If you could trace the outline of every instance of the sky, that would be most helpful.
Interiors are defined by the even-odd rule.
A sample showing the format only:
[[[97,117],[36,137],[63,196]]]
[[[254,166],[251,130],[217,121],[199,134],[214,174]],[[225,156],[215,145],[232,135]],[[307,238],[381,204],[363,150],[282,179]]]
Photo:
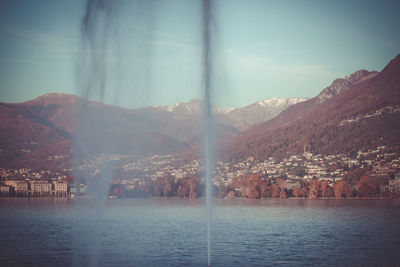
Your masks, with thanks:
[[[105,84],[104,102],[130,108],[135,108],[150,105],[168,105],[201,97],[202,79],[202,46],[201,1],[196,0],[113,1],[115,7],[107,25],[104,13],[99,12],[92,27],[97,34],[92,47],[88,47],[87,39],[82,38],[82,20],[85,14],[86,1],[70,0],[0,0],[0,102],[23,102],[50,92],[61,92],[83,96],[87,86],[97,88],[102,80]],[[212,10],[213,100],[218,106],[241,107],[259,100],[275,97],[314,97],[334,80],[360,69],[380,70],[400,52],[400,1],[356,1],[284,0],[280,1],[256,0],[216,0]],[[93,62],[104,65],[104,71],[93,74]]]

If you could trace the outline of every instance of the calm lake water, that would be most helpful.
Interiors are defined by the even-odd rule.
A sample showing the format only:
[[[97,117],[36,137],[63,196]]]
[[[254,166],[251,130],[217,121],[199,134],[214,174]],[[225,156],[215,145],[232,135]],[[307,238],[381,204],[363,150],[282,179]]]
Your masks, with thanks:
[[[9,199],[1,198],[0,203],[0,266],[7,266],[203,266],[207,266],[205,199],[110,199],[103,205],[102,201],[63,199]],[[243,199],[227,200],[216,199],[214,202],[212,224],[212,251],[211,262],[213,266],[270,266],[274,265],[295,266],[400,266],[400,200],[247,200]]]

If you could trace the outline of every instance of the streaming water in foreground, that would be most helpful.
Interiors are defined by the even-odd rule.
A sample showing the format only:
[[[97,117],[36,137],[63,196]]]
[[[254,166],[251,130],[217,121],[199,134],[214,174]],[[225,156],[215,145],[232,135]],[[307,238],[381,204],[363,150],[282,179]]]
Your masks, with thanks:
[[[122,40],[120,34],[121,25],[119,19],[128,2],[107,0],[87,0],[86,7],[81,23],[81,46],[76,68],[76,82],[79,94],[83,98],[90,100],[96,100],[104,103],[107,98],[112,96],[116,104],[118,99],[126,96],[121,92],[122,64],[130,60],[123,59]],[[111,154],[117,152],[118,142],[116,132],[109,131],[102,135],[90,133],[94,123],[88,107],[90,104],[84,101],[77,111],[76,118],[77,123],[74,138],[74,181],[77,187],[82,183],[88,186],[87,192],[90,197],[96,198],[90,211],[91,219],[84,221],[91,232],[87,246],[90,253],[89,260],[85,264],[79,256],[81,248],[78,244],[74,246],[73,264],[95,266],[99,263],[102,237],[98,235],[101,229],[105,224],[103,219],[104,211],[104,200],[108,193],[113,176],[113,160],[106,160],[100,167],[100,172],[91,172],[88,167],[82,169],[82,162],[89,162],[95,153],[94,151]],[[203,97],[203,154],[201,158],[204,162],[206,191],[207,200],[206,205],[205,224],[207,228],[206,234],[207,252],[206,257],[209,266],[211,262],[211,190],[213,162],[213,131],[212,108],[213,84],[213,27],[213,0],[201,0],[201,64],[201,78]],[[155,81],[158,77],[149,75],[152,71],[150,67],[146,65],[151,58],[147,58],[144,62],[137,58],[129,64],[140,68],[131,68],[129,75],[134,75],[133,80],[140,80]],[[151,55],[154,42],[150,42],[152,37],[143,38],[133,38],[129,43],[133,46],[137,41],[147,44],[139,49],[130,47],[128,55],[133,52]],[[141,15],[130,16],[133,28],[140,29],[150,35],[156,34],[151,31],[154,22],[151,18],[147,18],[145,23],[139,23]],[[130,1],[135,11],[151,15],[157,5],[151,1]],[[128,87],[130,93],[138,96],[147,94],[151,87],[147,84],[136,89],[131,83]],[[82,203],[77,203],[77,216],[87,213],[81,207]],[[97,127],[106,129],[111,127],[105,123],[102,119]],[[102,140],[94,147],[90,139],[97,139]],[[118,77],[110,80],[114,73]]]
[[[212,194],[211,189],[212,185],[213,153],[213,134],[212,127],[213,123],[212,106],[212,78],[213,66],[211,45],[212,41],[211,26],[212,22],[211,4],[211,0],[202,0],[202,12],[203,38],[203,81],[204,85],[203,110],[203,141],[205,169],[206,191],[207,225],[207,258],[208,266],[211,266],[211,215],[212,201],[211,196]]]
[[[73,254],[77,254],[80,263],[90,262],[88,248],[94,233],[101,235],[99,266],[207,266],[207,259],[204,199],[189,200],[185,199],[115,199],[107,201],[101,231],[93,231],[90,226],[93,203],[86,199],[77,200],[69,199],[9,199],[1,198],[0,203],[0,257],[2,266],[18,266],[22,265],[37,266],[69,266],[73,264]],[[213,266],[270,266],[274,265],[297,266],[399,266],[400,236],[400,200],[353,200],[349,201],[329,200],[214,200],[212,228]],[[76,216],[73,204],[80,200],[80,217]]]

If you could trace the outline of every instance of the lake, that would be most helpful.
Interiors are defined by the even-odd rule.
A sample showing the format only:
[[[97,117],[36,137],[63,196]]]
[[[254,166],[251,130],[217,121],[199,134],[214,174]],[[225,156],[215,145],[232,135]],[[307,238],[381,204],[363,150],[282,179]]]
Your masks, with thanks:
[[[207,266],[206,216],[205,199],[115,199],[101,200],[79,199],[50,199],[0,198],[0,266]],[[400,266],[400,199],[377,200],[316,200],[296,199],[278,200],[274,199],[260,200],[236,199],[232,200],[214,199],[212,214],[212,233],[211,266],[270,266],[274,265],[293,266]]]

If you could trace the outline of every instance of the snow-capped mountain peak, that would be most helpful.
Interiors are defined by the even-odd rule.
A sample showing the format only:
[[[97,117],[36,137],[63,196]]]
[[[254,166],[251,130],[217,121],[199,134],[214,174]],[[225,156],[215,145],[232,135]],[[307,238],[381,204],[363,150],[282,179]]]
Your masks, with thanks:
[[[267,99],[258,101],[245,107],[238,108],[213,106],[213,111],[219,121],[232,126],[237,129],[242,130],[251,125],[271,119],[290,106],[303,101],[307,100],[307,98],[282,98],[274,97]],[[202,108],[202,101],[197,99],[193,99],[188,102],[180,102],[176,104],[165,106],[159,106],[155,108],[186,116],[199,117],[201,116]]]
[[[307,100],[307,98],[282,98],[274,97],[269,99],[261,100],[254,103],[261,107],[272,108],[283,106],[292,105]]]

